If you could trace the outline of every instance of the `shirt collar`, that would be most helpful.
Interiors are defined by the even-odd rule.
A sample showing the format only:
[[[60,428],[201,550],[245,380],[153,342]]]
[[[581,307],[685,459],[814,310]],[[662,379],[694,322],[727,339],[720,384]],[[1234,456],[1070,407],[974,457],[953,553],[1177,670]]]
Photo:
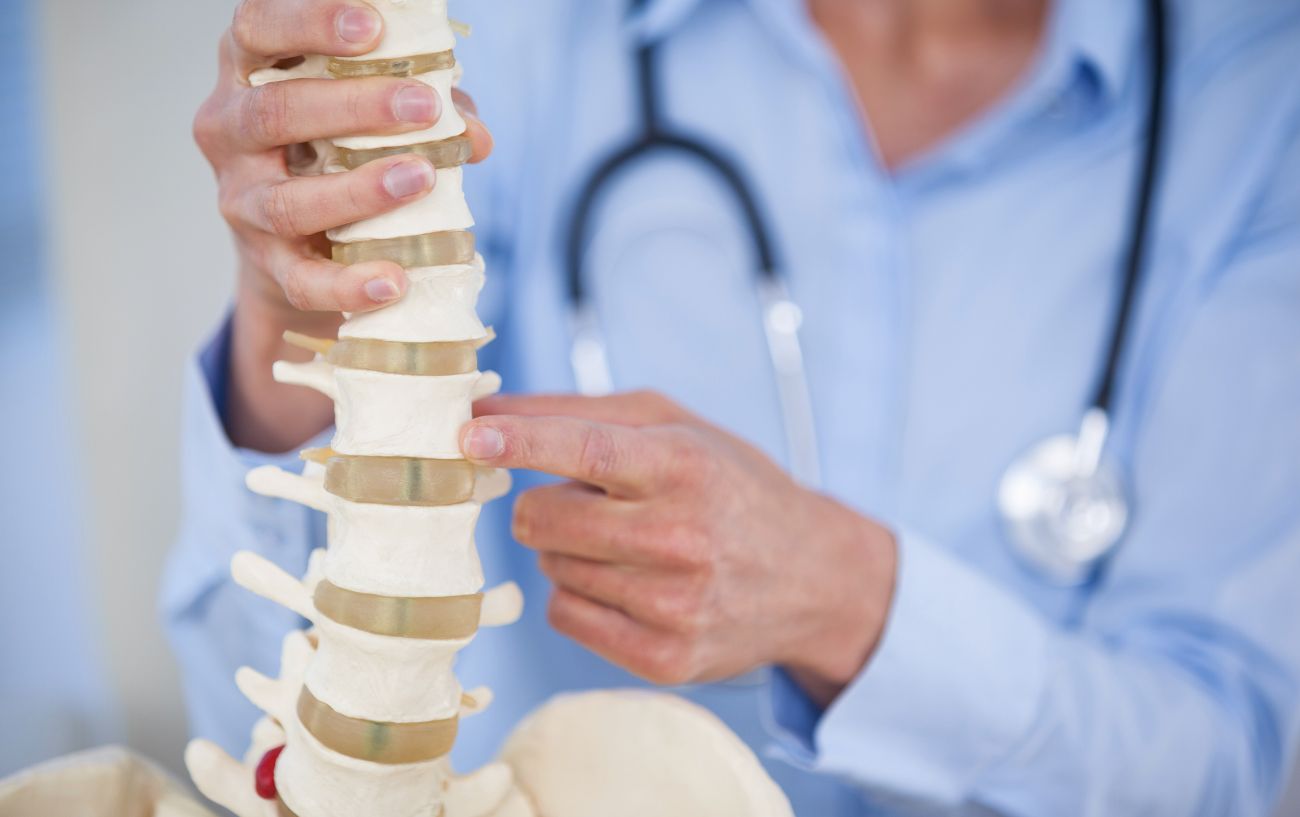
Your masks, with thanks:
[[[1104,98],[1112,100],[1120,95],[1128,82],[1138,47],[1137,37],[1144,22],[1140,3],[1133,0],[1054,0],[1051,26],[1056,30],[1046,33],[1045,47],[1064,47],[1079,69],[1095,77]],[[629,20],[630,31],[640,40],[666,38],[687,22],[693,10],[710,0],[647,0],[643,9]],[[800,5],[803,0],[780,0],[781,3]],[[744,0],[753,4],[757,0]]]
[[[655,40],[670,36],[685,20],[689,15],[703,0],[647,0],[640,11],[630,17],[628,23],[630,32],[640,41]]]
[[[1074,62],[1077,69],[1095,79],[1103,101],[1113,101],[1120,97],[1129,84],[1138,53],[1141,49],[1139,37],[1146,23],[1142,10],[1144,4],[1135,0],[1055,0],[1054,25],[1059,29],[1049,35],[1066,51],[1065,56]]]

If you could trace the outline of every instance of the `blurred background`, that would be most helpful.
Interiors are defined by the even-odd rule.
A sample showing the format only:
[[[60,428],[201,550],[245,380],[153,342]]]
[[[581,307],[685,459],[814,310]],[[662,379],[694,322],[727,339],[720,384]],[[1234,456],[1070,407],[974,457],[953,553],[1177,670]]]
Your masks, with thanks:
[[[189,134],[192,114],[215,80],[216,42],[233,14],[234,1],[114,0],[0,0],[0,107],[0,379],[0,427],[8,431],[0,483],[0,541],[7,562],[0,574],[0,776],[49,757],[108,742],[125,743],[179,773],[186,731],[178,677],[154,610],[160,571],[177,523],[179,394],[185,361],[224,311],[231,288],[233,253],[215,207],[215,185]]]
[[[9,444],[0,464],[0,543],[7,565],[0,574],[0,776],[51,757],[107,742],[126,744],[180,775],[186,728],[178,678],[159,624],[155,601],[163,561],[177,523],[179,388],[187,359],[221,317],[231,289],[234,256],[215,206],[215,185],[189,134],[191,116],[214,82],[216,41],[229,20],[236,0],[0,0],[0,107],[0,373],[0,426]],[[1300,815],[1300,786],[1294,785],[1280,814]]]

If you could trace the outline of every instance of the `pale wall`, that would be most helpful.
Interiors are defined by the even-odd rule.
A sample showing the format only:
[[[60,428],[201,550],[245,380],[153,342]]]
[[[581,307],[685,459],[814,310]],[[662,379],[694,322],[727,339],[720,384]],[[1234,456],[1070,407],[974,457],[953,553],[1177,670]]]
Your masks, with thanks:
[[[36,0],[43,28],[44,94],[54,291],[74,377],[77,428],[89,488],[88,529],[95,558],[91,573],[102,595],[97,606],[110,670],[133,746],[178,770],[185,732],[178,679],[155,614],[156,589],[165,554],[178,520],[177,445],[181,375],[186,357],[219,317],[231,286],[232,250],[215,208],[214,186],[207,165],[189,139],[191,114],[215,81],[216,43],[234,8],[233,0]]]

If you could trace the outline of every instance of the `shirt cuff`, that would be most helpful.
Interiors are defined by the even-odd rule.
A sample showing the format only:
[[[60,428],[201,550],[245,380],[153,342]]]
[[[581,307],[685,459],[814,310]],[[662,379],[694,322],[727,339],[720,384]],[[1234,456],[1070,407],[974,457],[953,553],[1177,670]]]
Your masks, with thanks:
[[[1000,761],[1029,729],[1046,683],[1051,631],[1037,614],[982,575],[922,537],[905,532],[899,536],[899,572],[892,609],[881,642],[864,670],[824,713],[819,710],[783,671],[774,673],[769,699],[769,732],[776,741],[775,752],[792,763],[814,771],[843,776],[874,790],[946,804],[958,804],[968,797],[980,772]]]
[[[300,474],[304,465],[296,452],[270,454],[234,446],[226,434],[223,413],[229,368],[230,318],[190,362],[184,381],[182,432],[182,479],[183,525],[167,569],[161,602],[165,612],[175,613],[202,597],[208,589],[226,580],[231,557],[241,549],[255,550],[296,575],[301,573],[318,525],[323,527],[315,512],[294,503],[256,495],[245,487],[245,475],[257,466],[272,465]],[[331,428],[303,447],[319,447],[332,436]]]

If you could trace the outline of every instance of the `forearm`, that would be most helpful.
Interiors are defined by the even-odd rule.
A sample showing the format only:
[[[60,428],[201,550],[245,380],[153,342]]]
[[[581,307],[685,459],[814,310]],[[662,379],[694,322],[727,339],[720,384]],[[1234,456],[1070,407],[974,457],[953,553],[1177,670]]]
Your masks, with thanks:
[[[1171,642],[1185,640],[1186,655],[1176,656],[1116,648],[1097,639],[1058,636],[1052,640],[1048,681],[1044,686],[1036,719],[1006,754],[979,775],[968,798],[1011,817],[1028,817],[1045,813],[1070,817],[1093,815],[1172,817],[1266,817],[1285,773],[1283,737],[1273,732],[1280,715],[1279,702],[1260,668],[1245,669],[1224,645],[1194,644],[1197,639],[1170,632],[1159,635]]]
[[[896,536],[885,527],[828,498],[815,495],[819,510],[812,515],[821,522],[816,534],[822,545],[817,551],[821,578],[816,584],[802,589],[804,604],[795,608],[807,622],[779,660],[790,676],[819,708],[827,708],[860,673],[877,647],[886,625],[896,582],[898,555]]]
[[[886,632],[863,672],[824,710],[802,695],[791,681],[779,676],[773,687],[775,733],[788,753],[811,769],[848,778],[873,791],[955,807],[975,802],[1007,815],[1165,815],[1263,814],[1278,778],[1284,738],[1268,725],[1286,721],[1291,692],[1260,651],[1207,619],[1180,619],[1155,610],[1131,617],[1122,633],[1065,631],[945,551],[913,535],[902,536],[898,590]]]
[[[265,452],[283,452],[297,448],[329,426],[333,419],[333,404],[328,398],[310,389],[277,383],[272,376],[272,366],[277,360],[306,361],[312,353],[288,344],[282,336],[288,330],[316,337],[334,338],[342,317],[335,313],[297,311],[288,305],[276,306],[273,300],[250,293],[247,287],[242,287],[233,314],[227,401],[224,410],[226,432],[234,446]]]

